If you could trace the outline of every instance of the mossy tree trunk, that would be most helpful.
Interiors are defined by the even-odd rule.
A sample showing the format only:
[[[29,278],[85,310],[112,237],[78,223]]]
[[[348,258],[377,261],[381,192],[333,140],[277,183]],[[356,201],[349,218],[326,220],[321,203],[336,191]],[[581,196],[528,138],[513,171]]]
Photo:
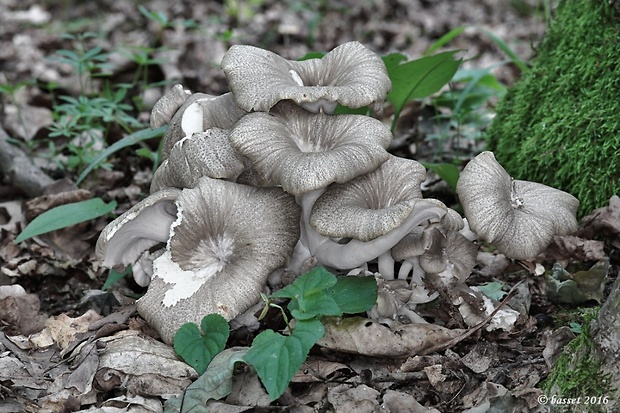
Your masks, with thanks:
[[[536,181],[561,189],[576,196],[581,202],[580,215],[586,214],[595,208],[606,205],[611,196],[620,192],[620,0],[560,0],[544,41],[538,48],[532,66],[512,88],[497,108],[497,115],[487,134],[489,148],[511,175],[517,179]]]
[[[613,412],[620,411],[620,278],[616,278],[612,291],[600,311],[596,320],[591,323],[590,330],[592,337],[594,351],[594,355],[601,363],[601,377],[610,377],[610,403],[605,407],[606,411]]]

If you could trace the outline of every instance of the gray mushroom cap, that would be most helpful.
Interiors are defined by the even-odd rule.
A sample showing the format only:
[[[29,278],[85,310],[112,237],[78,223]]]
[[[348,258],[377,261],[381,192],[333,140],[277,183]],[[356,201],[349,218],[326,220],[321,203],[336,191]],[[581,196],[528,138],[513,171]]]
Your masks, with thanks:
[[[398,227],[407,219],[417,202],[422,198],[421,185],[425,178],[425,168],[416,161],[390,155],[389,159],[372,172],[344,183],[331,185],[315,202],[310,215],[310,225],[321,235],[340,238],[350,238],[362,241],[368,241],[385,234]]]
[[[439,274],[442,280],[445,284],[453,284],[457,282],[462,282],[468,277],[476,262],[477,250],[477,246],[458,232],[453,230],[448,231],[444,234],[439,229],[435,228],[432,233],[431,239],[431,243],[427,251],[419,257],[420,266],[426,273]]]
[[[334,182],[345,182],[375,169],[390,156],[386,149],[391,141],[392,136],[389,130],[379,121],[370,117],[358,115],[340,115],[312,114],[293,104],[282,102],[270,114],[259,112],[248,114],[241,119],[231,131],[230,138],[231,145],[241,154],[253,162],[253,168],[269,182],[277,182],[287,192],[297,195],[324,187]]]
[[[223,129],[230,129],[246,112],[237,106],[232,95],[227,93],[217,97],[202,93],[195,93],[190,96],[187,99],[174,115],[170,121],[168,129],[164,135],[162,147],[162,159],[167,159],[173,147],[177,142],[186,137],[198,132],[203,132],[211,128],[215,127]]]
[[[177,210],[174,201],[180,193],[179,189],[169,188],[154,193],[140,202],[107,225],[101,233],[97,242],[95,251],[97,257],[105,267],[123,267],[135,264],[144,252],[160,243],[165,243],[168,239],[171,225],[176,219]],[[134,276],[139,285],[148,285],[149,279],[145,275],[138,272]]]
[[[457,186],[457,192],[471,230],[481,238],[492,244],[502,253],[508,257],[518,259],[530,259],[536,257],[549,245],[554,235],[565,235],[577,230],[576,212],[580,203],[576,198],[565,192],[539,183],[517,180],[513,180],[500,164],[496,160],[492,152],[487,151],[480,154],[468,163],[460,176]]]
[[[422,255],[426,250],[431,241],[429,232],[426,230],[426,226],[417,226],[396,244],[391,250],[392,258],[396,261],[403,261],[408,258],[415,257]]]
[[[183,138],[173,146],[169,156],[159,167],[154,174],[150,187],[151,194],[165,187],[188,188],[194,187],[200,177],[207,176],[211,178],[227,179],[233,181],[244,171],[244,162],[231,146],[228,137],[230,131],[218,128],[212,128],[203,132],[195,133],[190,137]]]
[[[190,97],[190,92],[186,91],[181,84],[176,84],[163,96],[155,103],[151,112],[150,123],[150,128],[154,129],[169,123],[174,115],[183,104]]]
[[[348,42],[337,47],[320,59],[310,59],[302,61],[287,60],[272,52],[251,46],[241,45],[233,45],[223,57],[221,65],[238,105],[247,111],[258,111],[267,112],[280,100],[292,100],[306,109],[317,112],[321,107],[329,113],[335,109],[336,102],[352,108],[358,108],[383,102],[391,88],[391,83],[384,63],[377,55],[358,42]]]
[[[285,265],[299,237],[300,209],[292,196],[277,188],[256,188],[225,181],[202,177],[195,188],[183,190],[177,199],[178,216],[173,225],[166,251],[153,262],[154,275],[148,291],[137,303],[139,312],[160,334],[165,342],[171,343],[175,332],[183,324],[189,322],[199,323],[204,314],[218,313],[229,320],[242,313],[256,303],[270,273]]]

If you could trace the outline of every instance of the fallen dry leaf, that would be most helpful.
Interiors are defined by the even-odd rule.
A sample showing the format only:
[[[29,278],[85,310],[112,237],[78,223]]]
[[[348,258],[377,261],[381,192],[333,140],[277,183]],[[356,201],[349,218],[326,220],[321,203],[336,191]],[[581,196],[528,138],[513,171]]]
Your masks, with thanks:
[[[0,286],[0,323],[4,326],[4,330],[7,335],[29,335],[34,334],[42,330],[48,316],[40,313],[40,304],[38,296],[34,294],[29,294],[18,284],[7,286]]]
[[[589,215],[583,218],[579,229],[576,235],[586,239],[593,239],[597,236],[603,235],[607,239],[609,239],[612,246],[616,248],[620,248],[620,196],[615,195],[610,198],[609,205],[595,210]]]
[[[452,330],[433,324],[394,324],[393,328],[359,317],[350,318],[328,318],[324,319],[325,331],[323,338],[319,340],[318,345],[335,350],[351,353],[373,356],[387,356],[394,357],[414,355],[421,351],[460,336],[465,330],[456,329]]]

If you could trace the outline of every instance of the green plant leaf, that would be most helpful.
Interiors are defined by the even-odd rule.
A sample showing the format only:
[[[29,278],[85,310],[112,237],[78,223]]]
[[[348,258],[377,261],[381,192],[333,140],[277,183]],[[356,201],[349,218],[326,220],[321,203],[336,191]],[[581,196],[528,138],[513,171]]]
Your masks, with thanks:
[[[113,269],[109,270],[108,276],[102,287],[102,291],[106,291],[114,284],[126,276],[132,273],[131,266],[127,266],[123,271],[119,272]]]
[[[116,208],[116,201],[112,201],[106,204],[101,198],[94,198],[89,200],[57,206],[41,214],[31,221],[15,240],[15,244],[35,236],[83,222],[108,214]]]
[[[423,56],[428,56],[440,48],[444,46],[458,36],[464,31],[466,30],[467,26],[461,26],[451,30],[436,41],[424,52]]]
[[[363,312],[372,308],[375,304],[377,300],[377,286],[376,279],[371,276],[358,277],[356,276],[345,276],[337,278],[337,283],[328,289],[329,294],[337,304],[343,313],[353,314]]]
[[[166,413],[178,412],[185,413],[207,413],[207,409],[206,403],[211,399],[219,400],[231,393],[232,389],[234,369],[237,362],[244,362],[243,358],[247,352],[247,347],[234,347],[225,350],[216,355],[206,370],[195,382],[188,386],[183,395],[182,402],[178,398],[169,399],[164,406]]]
[[[228,323],[220,314],[209,314],[202,319],[201,324],[202,333],[195,323],[187,323],[181,326],[174,336],[173,345],[176,352],[186,363],[190,365],[200,374],[204,373],[214,356],[221,352],[224,348],[229,336],[229,328]]]
[[[483,32],[488,35],[491,39],[511,60],[521,71],[523,74],[529,69],[527,63],[523,60],[500,38],[492,32],[488,30],[483,28],[478,28]]]
[[[459,50],[445,52],[396,65],[393,64],[387,65],[389,77],[392,81],[392,89],[387,98],[393,106],[394,110],[394,118],[392,124],[392,131],[394,130],[400,113],[405,105],[411,100],[425,98],[437,92],[452,79],[458,68],[462,59],[455,60],[454,56]]]
[[[326,290],[337,282],[337,278],[323,267],[317,267],[297,278],[292,284],[272,294],[273,298],[289,298],[293,300],[289,305],[289,310],[294,317],[299,320],[309,319],[321,315],[342,315],[340,308],[333,298],[326,293]]]
[[[488,297],[499,302],[507,293],[501,289],[505,286],[501,283],[493,281],[495,282],[489,282],[478,286],[479,290]]]
[[[88,174],[109,156],[119,150],[137,143],[163,135],[167,128],[167,125],[151,130],[152,129],[144,129],[129,135],[111,145],[99,154],[100,155],[82,171],[77,180],[76,184],[80,184]]]
[[[423,163],[424,166],[435,173],[447,183],[450,188],[454,191],[456,191],[456,186],[460,175],[460,171],[456,165],[447,163]]]
[[[294,374],[299,370],[306,359],[310,348],[324,335],[324,326],[316,319],[298,320],[291,335],[287,336],[280,335],[271,330],[267,330],[259,334],[243,359],[256,369],[258,375],[272,400],[276,399],[283,394]]]

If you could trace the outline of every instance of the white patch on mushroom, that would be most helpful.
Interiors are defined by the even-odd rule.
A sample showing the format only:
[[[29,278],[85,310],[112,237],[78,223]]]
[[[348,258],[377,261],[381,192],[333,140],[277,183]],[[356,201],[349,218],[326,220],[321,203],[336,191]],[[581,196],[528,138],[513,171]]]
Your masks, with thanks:
[[[513,178],[511,184],[510,198],[510,202],[512,207],[516,209],[518,209],[522,208],[524,204],[522,198],[518,196],[515,185],[515,181]]]
[[[183,113],[181,124],[181,128],[186,137],[191,137],[193,133],[203,132],[203,110],[199,103],[195,102],[188,106]]]
[[[166,251],[163,255],[156,259],[153,264],[155,277],[159,277],[165,282],[172,285],[166,292],[162,304],[166,307],[170,307],[175,305],[183,299],[186,299],[194,295],[200,288],[204,284],[214,275],[218,273],[211,267],[211,273],[207,274],[208,269],[206,268],[199,274],[192,271],[186,271],[181,268],[178,263],[174,262],[171,257],[170,251]]]
[[[291,69],[290,71],[289,69],[289,73],[297,85],[301,86],[305,86],[304,85],[303,81],[297,72]]]

